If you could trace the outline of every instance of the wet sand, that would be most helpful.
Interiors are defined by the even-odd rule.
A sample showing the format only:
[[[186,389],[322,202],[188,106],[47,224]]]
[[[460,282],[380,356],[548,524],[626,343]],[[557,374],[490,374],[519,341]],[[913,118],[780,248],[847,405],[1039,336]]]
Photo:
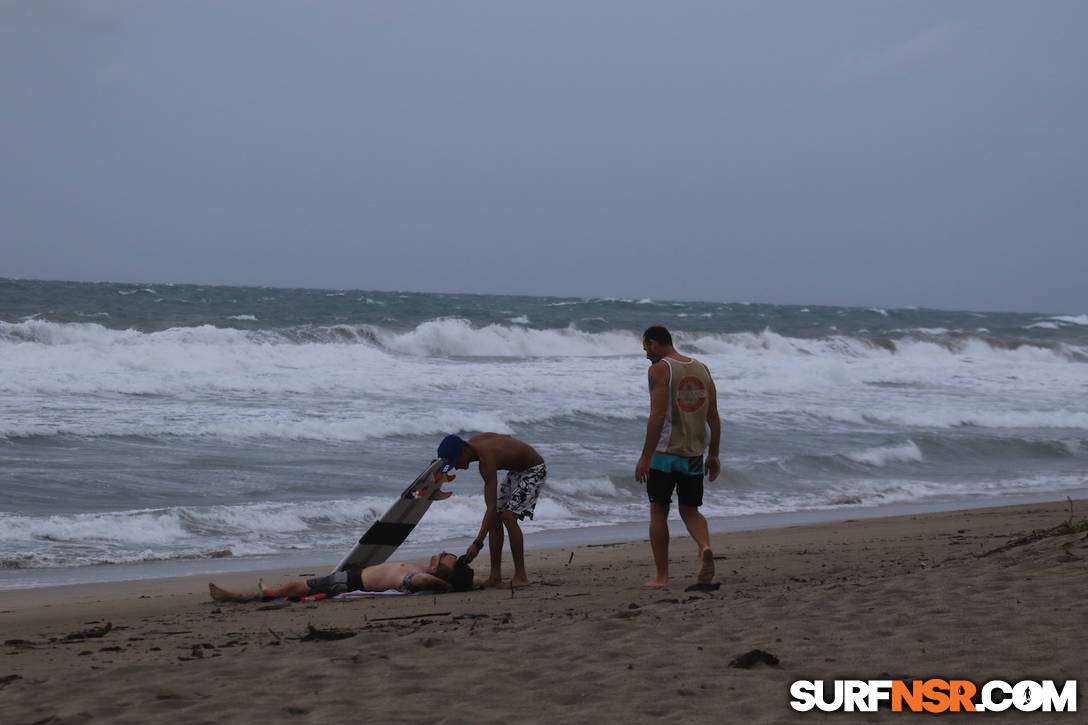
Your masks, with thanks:
[[[931,722],[933,715],[797,713],[789,708],[789,684],[798,679],[917,679],[952,677],[973,680],[1078,679],[1080,700],[1085,699],[1088,607],[1088,534],[1050,536],[988,557],[979,555],[1031,531],[1051,528],[1068,518],[1068,502],[890,517],[713,535],[719,591],[686,592],[699,566],[690,539],[672,540],[672,587],[653,590],[640,586],[653,572],[646,541],[528,552],[531,587],[343,602],[216,604],[207,596],[207,576],[0,592],[0,719],[6,723],[322,722],[337,718],[361,718],[367,722],[460,723],[627,723],[674,719],[687,723],[780,722]],[[326,568],[220,575],[215,582],[231,589],[251,589],[261,575],[271,583],[326,573]],[[1077,722],[1082,714],[1012,712],[985,714],[986,722]],[[777,656],[779,666],[729,667],[731,659],[756,648]],[[303,640],[311,627],[352,633],[344,639]],[[1077,501],[1077,520],[1088,514],[1088,502]],[[969,714],[945,714],[941,722],[973,717]]]

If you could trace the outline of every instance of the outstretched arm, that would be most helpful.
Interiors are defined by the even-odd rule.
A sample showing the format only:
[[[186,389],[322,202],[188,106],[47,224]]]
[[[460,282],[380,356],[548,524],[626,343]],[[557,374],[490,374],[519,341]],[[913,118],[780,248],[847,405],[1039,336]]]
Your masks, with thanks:
[[[452,585],[438,577],[424,572],[420,572],[413,575],[411,581],[412,588],[416,590],[424,590],[447,591],[452,590]]]
[[[494,462],[488,458],[481,457],[479,464],[479,471],[484,483],[484,494],[486,510],[482,520],[479,532],[475,540],[469,547],[466,553],[470,562],[480,553],[482,547],[478,547],[475,543],[485,541],[491,530],[499,520],[499,515],[496,510],[497,502],[497,470]]]

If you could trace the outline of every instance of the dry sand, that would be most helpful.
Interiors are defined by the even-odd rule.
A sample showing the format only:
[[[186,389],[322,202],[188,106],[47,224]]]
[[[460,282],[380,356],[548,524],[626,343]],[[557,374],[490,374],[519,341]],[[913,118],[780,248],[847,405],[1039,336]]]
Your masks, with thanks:
[[[1050,537],[991,556],[976,556],[1034,529],[1050,528],[1068,517],[1066,502],[820,524],[713,536],[721,590],[710,593],[685,593],[697,570],[693,547],[687,538],[672,542],[674,586],[660,591],[640,586],[653,572],[646,542],[529,552],[531,588],[341,602],[218,605],[208,599],[204,577],[0,593],[0,723],[213,723],[322,722],[347,718],[369,723],[634,723],[667,719],[685,723],[790,722],[955,722],[980,715],[849,714],[798,713],[789,709],[789,684],[796,679],[963,678],[978,682],[994,679],[1078,679],[1080,700],[1087,698],[1088,538],[1084,533]],[[981,715],[988,722],[1086,722],[1087,703],[1078,713]],[[778,667],[730,668],[731,658],[757,647],[781,658]],[[310,626],[354,631],[354,637],[332,641],[302,641]],[[229,588],[251,588],[259,574],[225,575],[216,582]],[[110,622],[113,628],[102,637],[68,637]],[[276,581],[325,572],[281,571],[265,575]]]

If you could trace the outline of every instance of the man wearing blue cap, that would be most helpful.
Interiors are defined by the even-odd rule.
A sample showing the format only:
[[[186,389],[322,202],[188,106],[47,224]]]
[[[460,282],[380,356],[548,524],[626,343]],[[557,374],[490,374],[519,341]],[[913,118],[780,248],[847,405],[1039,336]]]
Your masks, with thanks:
[[[479,471],[484,483],[485,513],[477,536],[466,552],[467,561],[471,562],[483,549],[485,534],[490,547],[491,572],[483,586],[501,586],[502,549],[504,541],[503,526],[509,534],[511,555],[514,563],[514,574],[510,584],[511,588],[530,584],[525,569],[523,535],[518,522],[526,517],[532,519],[540,490],[546,479],[546,467],[543,459],[535,449],[512,436],[493,433],[479,433],[466,441],[455,435],[447,435],[438,447],[438,456],[446,462],[445,471],[451,468],[466,469],[474,461],[479,461]],[[500,487],[498,480],[499,470],[504,470],[508,473]]]

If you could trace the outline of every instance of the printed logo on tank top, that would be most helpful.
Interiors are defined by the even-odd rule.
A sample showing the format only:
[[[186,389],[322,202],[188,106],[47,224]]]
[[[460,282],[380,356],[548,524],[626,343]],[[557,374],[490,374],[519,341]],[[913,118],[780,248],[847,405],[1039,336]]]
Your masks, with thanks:
[[[689,413],[696,412],[705,404],[707,397],[706,387],[698,377],[690,376],[679,380],[676,398],[677,405],[683,411]]]

